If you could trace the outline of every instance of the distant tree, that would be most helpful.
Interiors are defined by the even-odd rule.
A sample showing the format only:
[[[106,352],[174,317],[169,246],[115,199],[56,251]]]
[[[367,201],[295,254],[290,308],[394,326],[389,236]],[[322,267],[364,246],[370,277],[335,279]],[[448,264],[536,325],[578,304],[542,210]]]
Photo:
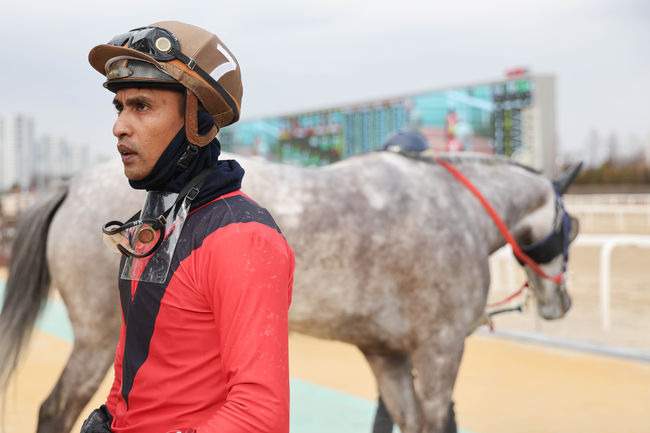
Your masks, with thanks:
[[[596,129],[591,128],[584,142],[584,155],[586,156],[585,163],[586,168],[592,168],[601,166],[607,158],[604,151],[601,138]]]
[[[599,167],[588,167],[582,170],[574,182],[577,184],[650,184],[650,169],[644,163],[643,159],[639,157],[624,164],[614,164],[611,158]]]
[[[615,166],[620,160],[621,154],[620,147],[620,143],[617,134],[614,132],[610,132],[606,142],[606,147],[608,155],[608,160]]]

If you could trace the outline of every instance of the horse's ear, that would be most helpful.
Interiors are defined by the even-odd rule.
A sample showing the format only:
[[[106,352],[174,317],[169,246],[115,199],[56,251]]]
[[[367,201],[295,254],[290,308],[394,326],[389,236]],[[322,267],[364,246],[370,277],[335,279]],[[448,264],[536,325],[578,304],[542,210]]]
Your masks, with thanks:
[[[575,164],[568,170],[557,179],[553,181],[558,190],[560,194],[564,194],[568,189],[570,185],[573,181],[581,169],[583,164],[582,160],[581,162]]]

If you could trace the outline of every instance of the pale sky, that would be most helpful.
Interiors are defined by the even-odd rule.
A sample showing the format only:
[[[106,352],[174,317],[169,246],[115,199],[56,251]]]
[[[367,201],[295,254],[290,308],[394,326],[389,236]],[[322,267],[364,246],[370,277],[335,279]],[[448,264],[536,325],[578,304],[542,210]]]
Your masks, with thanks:
[[[650,0],[545,0],[523,1],[499,0],[415,1],[301,0],[159,1],[28,1],[0,4],[0,35],[2,56],[0,114],[19,113],[31,115],[35,120],[37,137],[48,134],[67,138],[71,143],[88,145],[93,153],[116,154],[112,125],[115,119],[111,94],[101,86],[104,78],[87,64],[88,50],[122,32],[162,20],[180,20],[200,26],[218,35],[238,58],[242,71],[244,90],[241,119],[290,113],[500,79],[507,69],[524,65],[534,74],[551,74],[556,76],[558,138],[561,149],[581,150],[591,129],[606,137],[615,132],[623,143],[633,136],[646,141],[650,139]]]

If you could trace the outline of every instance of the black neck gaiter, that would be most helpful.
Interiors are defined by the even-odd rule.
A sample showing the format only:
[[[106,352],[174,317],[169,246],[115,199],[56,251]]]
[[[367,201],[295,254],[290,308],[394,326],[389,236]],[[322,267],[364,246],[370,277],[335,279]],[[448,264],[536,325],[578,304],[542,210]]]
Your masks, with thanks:
[[[244,171],[235,160],[219,161],[220,147],[219,141],[215,138],[207,145],[199,148],[199,152],[186,169],[177,169],[177,163],[190,144],[186,137],[185,127],[182,127],[161,155],[148,176],[141,180],[128,180],[133,189],[144,189],[148,191],[162,191],[179,193],[185,185],[201,172],[204,168],[214,167],[213,171],[209,173],[200,189],[199,194],[192,203],[191,209],[198,207],[224,194],[240,189]],[[200,134],[206,134],[214,124],[212,116],[203,110],[198,112],[198,129]]]

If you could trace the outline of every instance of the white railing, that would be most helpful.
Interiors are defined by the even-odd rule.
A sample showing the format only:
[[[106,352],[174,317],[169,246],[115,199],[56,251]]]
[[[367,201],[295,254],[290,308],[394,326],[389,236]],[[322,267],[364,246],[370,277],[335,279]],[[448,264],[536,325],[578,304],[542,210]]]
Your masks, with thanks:
[[[650,194],[587,194],[585,195],[567,195],[562,198],[568,211],[573,214],[582,216],[603,215],[614,215],[617,226],[622,229],[624,225],[624,217],[628,215],[646,215],[647,224],[650,228]]]
[[[565,194],[563,197],[563,201],[568,204],[575,204],[579,205],[586,204],[614,205],[633,204],[650,205],[650,194]]]
[[[611,329],[611,256],[614,249],[620,246],[634,246],[644,248],[650,248],[650,235],[587,234],[581,234],[573,241],[572,246],[596,247],[600,248],[599,271],[600,278],[599,287],[599,299],[602,330],[607,330]],[[512,255],[511,246],[507,245],[497,251],[491,256],[499,261],[501,266],[505,263],[511,263],[505,273],[508,286],[514,287],[515,275],[522,272]],[[491,266],[493,281],[504,281],[504,273],[500,266],[493,262]]]
[[[573,243],[578,246],[584,246],[601,247],[599,264],[600,272],[600,288],[599,292],[600,296],[601,322],[603,330],[609,330],[611,326],[611,257],[613,249],[620,246],[633,246],[645,248],[650,248],[650,235],[592,235],[579,235]]]

